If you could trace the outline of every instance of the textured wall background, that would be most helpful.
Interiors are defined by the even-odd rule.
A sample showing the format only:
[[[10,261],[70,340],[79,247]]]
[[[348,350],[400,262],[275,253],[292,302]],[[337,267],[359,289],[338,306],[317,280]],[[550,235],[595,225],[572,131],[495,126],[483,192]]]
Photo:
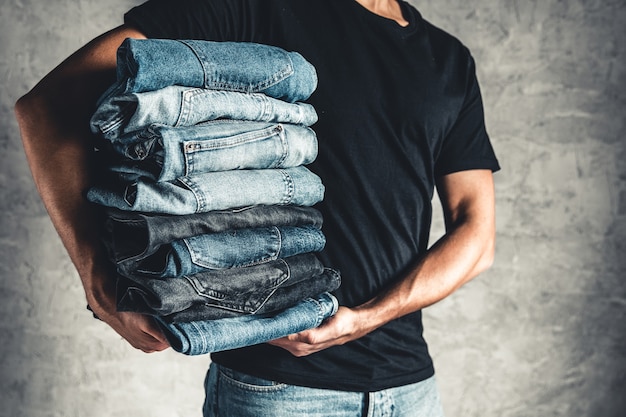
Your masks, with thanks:
[[[426,327],[448,416],[565,416],[614,417],[626,415],[626,143],[623,136],[626,94],[625,34],[626,4],[623,0],[467,0],[412,1],[429,20],[461,38],[475,54],[486,107],[488,127],[504,170],[497,174],[498,212],[498,244],[496,264],[490,271],[426,312]],[[142,0],[0,0],[0,211],[0,367],[0,416],[20,417],[85,416],[96,417],[135,416],[166,417],[199,415],[207,357],[189,358],[170,352],[148,355],[137,352],[84,310],[84,297],[76,275],[41,204],[27,168],[12,111],[13,103],[61,60],[96,35],[120,23],[122,13]],[[434,235],[441,234],[442,221],[436,220]]]

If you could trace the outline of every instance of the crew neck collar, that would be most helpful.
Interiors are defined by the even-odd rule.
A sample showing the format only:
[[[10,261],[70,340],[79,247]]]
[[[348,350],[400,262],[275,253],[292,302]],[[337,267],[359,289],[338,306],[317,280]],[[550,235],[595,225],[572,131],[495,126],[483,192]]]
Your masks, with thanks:
[[[366,18],[371,20],[373,24],[377,24],[383,26],[400,34],[404,37],[408,36],[416,31],[420,25],[421,20],[421,16],[417,10],[402,0],[397,0],[404,18],[409,24],[405,26],[400,25],[396,20],[379,15],[371,11],[355,0],[347,0],[357,12]]]

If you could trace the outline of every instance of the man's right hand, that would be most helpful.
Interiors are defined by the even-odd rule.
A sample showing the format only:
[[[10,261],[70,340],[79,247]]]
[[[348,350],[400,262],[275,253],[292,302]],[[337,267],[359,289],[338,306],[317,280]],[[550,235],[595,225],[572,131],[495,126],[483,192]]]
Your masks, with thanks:
[[[170,346],[165,337],[155,323],[153,318],[142,314],[126,312],[119,312],[109,313],[102,310],[98,313],[98,309],[91,307],[96,315],[110,326],[128,342],[134,347],[147,353],[151,353],[164,350]]]
[[[127,312],[120,312],[116,311],[115,293],[113,281],[110,277],[101,277],[107,285],[100,291],[94,291],[86,297],[90,308],[98,319],[106,323],[111,327],[129,343],[134,347],[147,353],[151,353],[164,350],[170,346],[167,340],[151,316],[137,313]]]

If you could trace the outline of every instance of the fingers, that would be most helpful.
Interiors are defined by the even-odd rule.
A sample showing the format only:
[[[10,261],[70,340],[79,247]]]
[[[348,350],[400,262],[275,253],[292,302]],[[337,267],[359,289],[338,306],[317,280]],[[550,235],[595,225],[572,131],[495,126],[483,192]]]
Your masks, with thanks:
[[[328,319],[319,327],[294,334],[278,339],[269,342],[269,344],[282,348],[288,351],[293,355],[297,357],[306,356],[315,353],[333,346],[344,344],[356,338],[353,328],[352,316],[345,307],[341,307],[336,315]]]
[[[102,319],[108,324],[129,343],[133,347],[146,353],[151,353],[166,350],[169,346],[167,340],[156,324],[152,317],[135,313],[118,313]]]

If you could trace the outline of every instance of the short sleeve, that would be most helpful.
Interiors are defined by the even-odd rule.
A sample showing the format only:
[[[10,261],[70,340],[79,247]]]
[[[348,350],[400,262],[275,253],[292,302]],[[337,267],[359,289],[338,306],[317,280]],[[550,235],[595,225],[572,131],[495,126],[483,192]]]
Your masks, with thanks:
[[[247,0],[216,0],[208,1],[186,0],[150,0],[129,10],[124,16],[124,23],[137,29],[149,38],[188,39],[221,40],[234,40],[249,23],[246,19],[250,5]]]
[[[466,94],[456,120],[444,140],[440,151],[435,161],[435,173],[437,177],[459,171],[477,169],[489,169],[496,172],[500,167],[485,127],[483,103],[479,86],[476,76],[474,61],[468,51],[468,61],[466,75]]]

